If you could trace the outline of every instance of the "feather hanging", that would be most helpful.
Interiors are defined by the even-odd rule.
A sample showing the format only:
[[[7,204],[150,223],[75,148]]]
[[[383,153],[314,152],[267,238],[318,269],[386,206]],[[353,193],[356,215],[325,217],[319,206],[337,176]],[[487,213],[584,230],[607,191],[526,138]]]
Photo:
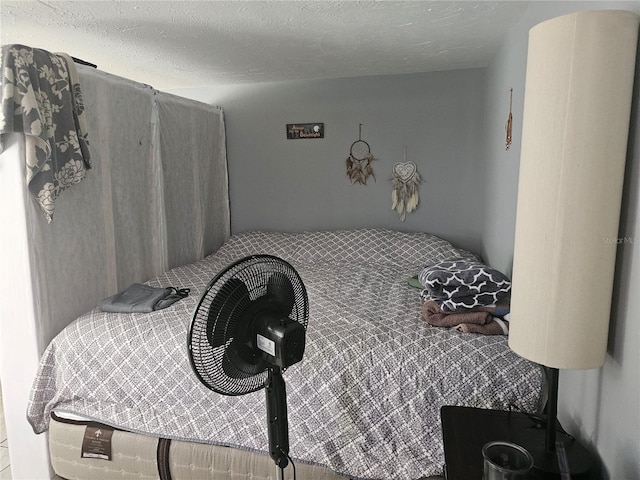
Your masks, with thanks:
[[[360,160],[350,156],[346,159],[346,169],[347,177],[350,179],[351,183],[358,183],[366,186],[369,177],[372,177],[376,182],[376,180],[371,163],[374,159],[372,155],[368,154],[364,159]]]
[[[513,88],[510,89],[509,113],[507,122],[505,127],[506,133],[505,150],[509,150],[512,143],[512,127],[513,123],[512,108],[512,100]]]
[[[396,210],[396,209],[398,202],[397,182],[397,180],[393,178],[392,198],[392,210]]]
[[[374,159],[373,155],[371,154],[369,144],[361,139],[361,130],[362,124],[360,124],[360,134],[359,139],[352,144],[350,150],[350,154],[346,161],[346,172],[348,177],[352,184],[357,183],[364,185],[367,185],[367,179],[372,176],[375,182],[376,180],[371,164]]]
[[[367,163],[365,168],[364,171],[364,176],[365,182],[366,184],[366,180],[369,176],[373,177],[374,181],[376,181],[375,175],[374,175],[372,166],[371,165],[371,160],[373,160],[373,158],[370,154],[367,159]]]
[[[419,186],[422,182],[422,178],[418,172],[416,164],[412,162],[404,162],[400,163],[396,163],[393,168],[392,181],[392,190],[391,197],[392,209],[398,213],[401,221],[405,221],[407,214],[413,212],[417,207],[419,203]]]

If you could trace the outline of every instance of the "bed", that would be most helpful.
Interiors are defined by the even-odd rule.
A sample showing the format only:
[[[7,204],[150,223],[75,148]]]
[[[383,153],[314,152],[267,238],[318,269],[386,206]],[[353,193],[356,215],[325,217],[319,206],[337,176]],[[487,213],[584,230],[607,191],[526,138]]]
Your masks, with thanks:
[[[298,470],[298,478],[415,479],[442,474],[444,462],[439,411],[444,404],[537,412],[544,378],[540,367],[516,355],[508,347],[506,337],[468,334],[429,325],[421,315],[421,292],[407,281],[427,265],[451,258],[475,258],[471,253],[455,248],[445,240],[426,233],[405,233],[383,229],[292,233],[249,232],[233,235],[217,252],[195,263],[175,268],[147,282],[153,286],[189,288],[192,294],[167,308],[150,313],[118,314],[93,310],[75,320],[52,341],[42,357],[26,414],[36,434],[50,430],[50,447],[55,473],[66,478],[113,478],[159,478],[276,478],[268,447],[264,391],[228,398],[205,388],[192,372],[187,355],[187,333],[194,308],[208,281],[231,262],[252,254],[271,254],[289,261],[299,273],[309,293],[310,314],[304,359],[285,372],[289,421],[290,453]],[[115,427],[113,444],[125,457],[80,459],[79,448],[87,424]],[[148,477],[138,462],[149,457]]]

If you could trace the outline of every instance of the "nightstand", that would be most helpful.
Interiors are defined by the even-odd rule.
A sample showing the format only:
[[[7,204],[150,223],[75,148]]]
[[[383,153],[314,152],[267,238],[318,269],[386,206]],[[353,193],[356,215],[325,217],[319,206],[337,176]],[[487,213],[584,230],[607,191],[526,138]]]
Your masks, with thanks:
[[[443,406],[441,410],[441,416],[445,458],[445,480],[481,480],[483,475],[483,459],[481,451],[485,443],[499,440],[522,444],[523,433],[527,433],[535,430],[542,434],[545,427],[525,413],[454,406]],[[558,475],[545,475],[534,469],[527,478],[539,480],[553,478],[560,479]],[[590,476],[572,476],[572,480],[580,478],[593,478]]]

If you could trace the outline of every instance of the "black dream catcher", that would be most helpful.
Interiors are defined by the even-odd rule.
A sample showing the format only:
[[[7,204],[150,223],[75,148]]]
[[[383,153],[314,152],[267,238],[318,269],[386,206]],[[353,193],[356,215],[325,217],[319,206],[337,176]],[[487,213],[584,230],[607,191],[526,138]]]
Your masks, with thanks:
[[[373,155],[371,154],[369,144],[361,138],[362,124],[359,124],[359,139],[352,144],[350,148],[350,154],[346,161],[347,176],[352,184],[357,183],[364,185],[366,185],[369,177],[373,177],[374,181],[376,180],[371,163],[374,159]]]

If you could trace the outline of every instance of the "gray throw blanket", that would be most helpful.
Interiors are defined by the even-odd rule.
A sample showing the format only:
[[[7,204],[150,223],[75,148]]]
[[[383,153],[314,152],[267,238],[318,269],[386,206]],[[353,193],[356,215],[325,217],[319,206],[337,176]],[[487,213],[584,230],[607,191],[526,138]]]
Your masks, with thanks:
[[[86,176],[86,170],[91,167],[86,125],[83,114],[84,108],[77,74],[73,60],[67,54],[53,54],[43,50],[20,45],[4,45],[2,49],[2,98],[0,107],[0,153],[3,149],[1,134],[13,132],[25,134],[26,179],[30,192],[34,195],[48,222],[52,220],[55,200],[63,190],[81,181]]]
[[[134,283],[122,291],[114,295],[104,299],[100,304],[100,309],[104,312],[127,313],[148,313],[168,307],[177,301],[188,296],[190,289],[177,289],[173,287],[162,288],[138,283]]]
[[[510,292],[511,283],[508,277],[502,273],[483,264],[465,259],[457,258],[439,262],[426,268],[419,274],[419,279],[425,290],[426,296],[436,301],[443,311],[469,310],[479,307],[495,305]]]

